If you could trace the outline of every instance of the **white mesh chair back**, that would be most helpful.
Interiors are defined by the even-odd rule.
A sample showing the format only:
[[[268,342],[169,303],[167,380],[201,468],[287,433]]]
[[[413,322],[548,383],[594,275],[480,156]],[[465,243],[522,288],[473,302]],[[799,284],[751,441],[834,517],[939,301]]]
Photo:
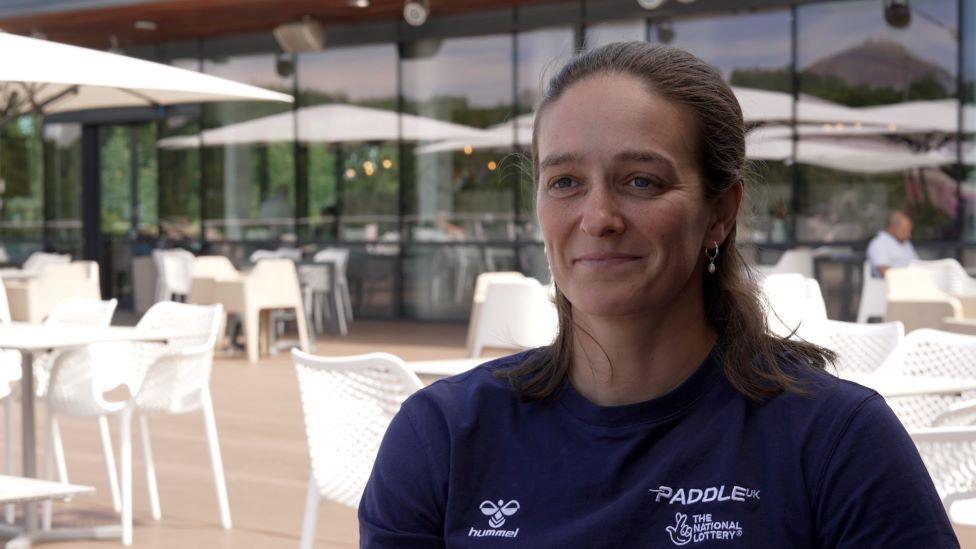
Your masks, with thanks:
[[[170,340],[162,351],[156,346],[139,345],[149,365],[146,369],[135,397],[135,402],[140,411],[151,413],[183,413],[197,410],[202,406],[201,391],[208,386],[212,369],[214,349],[221,330],[224,316],[222,305],[194,305],[171,302],[164,302],[153,305],[136,326],[140,328],[170,330],[192,334],[187,337]]]
[[[94,417],[118,411],[125,407],[125,402],[113,402],[105,399],[103,393],[124,382],[124,377],[117,369],[128,365],[108,362],[104,359],[120,356],[115,352],[119,347],[109,344],[95,344],[84,348],[65,350],[55,354],[46,391],[46,404],[50,412],[78,417]],[[116,382],[112,382],[113,370],[118,374],[114,378]]]
[[[767,322],[770,332],[781,337],[789,336],[795,330],[797,336],[807,338],[809,330],[813,329],[818,322],[827,318],[826,309],[818,282],[795,273],[766,275],[760,282],[760,287],[765,300]]]
[[[34,252],[26,259],[22,266],[24,271],[41,272],[47,265],[56,264],[61,264],[70,263],[72,257],[67,254],[60,254],[41,252]]]
[[[886,304],[887,284],[885,278],[877,278],[873,276],[871,267],[869,262],[865,261],[862,268],[862,285],[859,305],[858,310],[857,322],[861,323],[865,323],[872,317],[884,318],[886,313]]]
[[[885,272],[888,288],[887,296],[889,300],[902,299],[925,299],[932,298],[936,299],[948,297],[946,293],[940,288],[932,274],[929,270],[913,266],[908,267],[890,268]]]
[[[180,249],[171,249],[167,250],[157,249],[152,252],[157,271],[157,301],[165,301],[173,294],[188,295],[191,288],[195,258],[191,252]]]
[[[381,442],[389,423],[407,397],[423,386],[420,381],[396,356],[380,353],[341,357],[319,357],[293,349],[292,354],[298,378],[313,475],[321,497],[355,508],[359,502]]]
[[[928,329],[919,329],[908,334],[876,372],[881,375],[914,376],[925,376],[939,378],[976,378],[976,336],[963,335]],[[962,395],[930,395],[903,397],[888,399],[890,406],[907,427],[925,427],[930,425],[953,405],[976,396],[969,392]]]
[[[230,259],[224,256],[201,256],[195,257],[192,274],[194,278],[211,278],[219,280],[235,280],[240,277],[240,273],[234,266]]]
[[[90,298],[75,297],[63,300],[57,304],[44,322],[45,326],[68,328],[76,326],[101,327],[110,325],[118,301],[114,299],[104,301]],[[36,357],[33,366],[36,394],[40,396],[46,394],[54,361],[61,351],[55,351],[42,354]],[[115,386],[118,379],[117,372],[112,372],[110,364],[92,366],[96,369],[92,374],[95,385],[109,389]]]
[[[947,258],[938,260],[922,260],[913,262],[912,266],[923,269],[929,273],[938,287],[943,291],[952,295],[967,295],[976,294],[976,281],[971,277],[957,260],[953,258]]]
[[[909,429],[910,434],[930,475],[947,511],[955,500],[972,498],[976,493],[976,425]]]
[[[488,285],[492,282],[506,280],[519,280],[524,278],[523,274],[519,272],[487,272],[477,275],[472,301],[466,338],[466,347],[470,356],[474,356],[473,354],[474,337],[478,330],[478,322],[480,321],[481,313],[480,309],[485,299]]]
[[[904,325],[899,322],[864,324],[829,320],[825,320],[820,323],[815,331],[814,342],[834,351],[837,355],[835,366],[841,377],[846,373],[869,373],[878,369],[891,354],[904,337]]]
[[[546,289],[534,278],[526,277],[520,279],[510,279],[493,281],[487,285],[484,301],[479,308],[479,316],[473,323],[475,331],[471,338],[469,356],[474,357],[480,356],[485,347],[512,349],[525,349],[549,344],[554,340],[558,325],[558,318],[553,304],[548,297]]]

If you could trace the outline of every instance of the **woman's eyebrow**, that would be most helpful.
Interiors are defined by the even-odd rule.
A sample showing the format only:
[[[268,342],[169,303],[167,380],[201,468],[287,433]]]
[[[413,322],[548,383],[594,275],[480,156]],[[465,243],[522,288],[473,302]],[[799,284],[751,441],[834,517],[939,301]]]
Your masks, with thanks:
[[[652,152],[636,150],[626,150],[618,153],[614,155],[614,160],[620,161],[656,164],[660,163],[666,166],[671,166],[671,162],[664,157],[658,154]]]
[[[540,169],[543,169],[561,165],[577,163],[582,162],[582,155],[575,153],[562,153],[545,157],[539,164]]]

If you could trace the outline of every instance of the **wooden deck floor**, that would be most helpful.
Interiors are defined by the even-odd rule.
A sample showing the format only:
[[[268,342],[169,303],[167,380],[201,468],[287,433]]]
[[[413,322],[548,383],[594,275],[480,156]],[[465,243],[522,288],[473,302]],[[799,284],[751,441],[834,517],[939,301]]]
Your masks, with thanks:
[[[159,549],[212,548],[296,548],[299,538],[309,466],[296,378],[288,354],[283,352],[251,366],[241,357],[217,357],[211,382],[234,527],[227,532],[220,527],[201,414],[150,419],[163,518],[158,523],[151,518],[138,442],[134,446],[134,547]],[[316,353],[336,355],[378,351],[391,352],[407,360],[464,357],[465,326],[451,325],[356,321],[346,338],[330,337],[318,339]],[[98,494],[55,505],[55,524],[115,523],[117,516],[112,510],[95,420],[65,419],[61,422],[70,482],[95,486]],[[358,529],[355,510],[323,500],[319,513],[316,547],[349,548],[358,547]],[[44,544],[44,547],[100,548],[121,546],[117,540]],[[113,437],[117,436],[117,426],[112,422]]]

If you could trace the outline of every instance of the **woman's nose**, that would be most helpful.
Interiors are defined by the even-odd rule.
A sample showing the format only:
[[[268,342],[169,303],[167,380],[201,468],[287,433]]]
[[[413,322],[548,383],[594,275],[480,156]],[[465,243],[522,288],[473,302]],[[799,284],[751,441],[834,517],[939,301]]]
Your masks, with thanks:
[[[616,198],[613,193],[607,190],[600,189],[592,191],[582,205],[584,209],[581,217],[580,228],[584,234],[597,238],[610,236],[623,232],[625,225],[619,210]]]

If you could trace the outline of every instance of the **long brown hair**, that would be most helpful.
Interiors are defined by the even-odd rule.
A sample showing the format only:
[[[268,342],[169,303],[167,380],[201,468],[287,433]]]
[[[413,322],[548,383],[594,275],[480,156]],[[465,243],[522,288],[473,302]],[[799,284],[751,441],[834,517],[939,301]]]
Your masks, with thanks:
[[[575,57],[550,80],[536,114],[532,150],[533,181],[538,185],[538,129],[548,107],[574,85],[592,76],[603,74],[623,74],[638,78],[657,94],[686,108],[695,117],[698,165],[702,177],[705,199],[714,202],[734,185],[745,180],[745,128],[740,106],[732,90],[716,70],[690,53],[674,48],[640,42],[625,42],[606,45]],[[833,352],[804,341],[778,337],[769,332],[759,289],[747,263],[736,246],[736,231],[734,226],[720,247],[716,273],[703,276],[705,315],[721,339],[725,375],[736,390],[753,400],[761,400],[786,390],[802,392],[798,379],[780,366],[784,360],[821,369],[835,358]],[[571,303],[556,286],[555,303],[558,314],[558,332],[554,342],[529,355],[525,361],[511,369],[500,370],[497,375],[508,378],[519,395],[525,399],[542,399],[554,395],[566,380],[573,356],[574,323]]]

